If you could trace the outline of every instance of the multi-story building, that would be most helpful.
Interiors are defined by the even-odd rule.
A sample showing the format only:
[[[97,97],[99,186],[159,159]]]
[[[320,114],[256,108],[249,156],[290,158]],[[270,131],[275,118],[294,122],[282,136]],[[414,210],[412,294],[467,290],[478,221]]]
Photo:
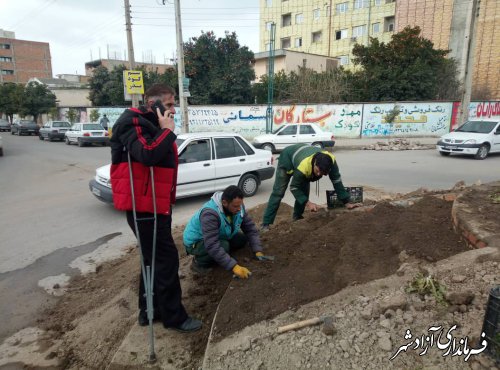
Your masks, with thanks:
[[[52,78],[52,72],[51,57],[49,43],[29,41],[16,39],[14,32],[5,31],[0,29],[0,83],[8,82],[21,83],[27,83],[29,79],[34,77],[45,78]]]
[[[467,32],[472,14],[472,0],[421,0],[417,2],[413,0],[397,0],[396,31],[400,31],[407,25],[413,26],[418,25],[422,30],[422,36],[433,41],[436,48],[450,49],[450,56],[458,61],[459,73],[463,76],[467,54],[466,43],[469,39]],[[476,19],[476,38],[472,71],[473,89],[477,98],[481,99],[500,99],[500,36],[500,0],[481,0],[478,15]]]
[[[275,49],[289,49],[295,51],[325,55],[338,58],[341,65],[347,68],[352,68],[352,49],[355,43],[367,45],[369,37],[374,37],[386,42],[390,41],[395,25],[395,0],[260,0],[260,52],[269,50],[271,34],[271,23],[275,24],[276,33],[275,40]]]
[[[94,69],[100,66],[103,66],[110,70],[117,66],[124,65],[129,69],[129,61],[125,60],[113,59],[99,59],[85,63],[85,72],[87,76],[92,76]],[[175,68],[172,65],[140,62],[136,62],[136,67],[144,67],[148,71],[155,71],[162,75],[166,70]]]

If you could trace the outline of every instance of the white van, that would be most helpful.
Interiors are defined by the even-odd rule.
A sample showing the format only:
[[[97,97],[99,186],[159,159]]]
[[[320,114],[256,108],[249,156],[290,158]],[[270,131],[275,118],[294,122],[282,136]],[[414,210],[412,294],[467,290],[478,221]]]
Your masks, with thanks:
[[[478,121],[466,121],[463,125],[451,132],[442,136],[438,142],[436,148],[442,156],[449,156],[451,153],[472,155],[477,159],[485,159],[489,153],[500,152],[500,120]]]

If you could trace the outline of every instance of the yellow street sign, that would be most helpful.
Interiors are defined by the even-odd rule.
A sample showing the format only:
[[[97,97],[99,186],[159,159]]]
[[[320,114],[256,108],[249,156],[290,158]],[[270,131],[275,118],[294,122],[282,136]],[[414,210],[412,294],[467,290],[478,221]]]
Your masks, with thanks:
[[[123,79],[127,94],[144,94],[144,84],[143,80],[142,71],[126,70],[123,73]]]

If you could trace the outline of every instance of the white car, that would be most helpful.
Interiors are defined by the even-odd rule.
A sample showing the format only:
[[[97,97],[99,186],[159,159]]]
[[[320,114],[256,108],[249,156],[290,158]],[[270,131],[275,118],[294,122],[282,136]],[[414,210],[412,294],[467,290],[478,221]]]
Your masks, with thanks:
[[[74,143],[78,144],[78,146],[82,147],[88,144],[98,143],[106,146],[109,142],[109,135],[108,131],[103,129],[101,125],[97,123],[75,123],[69,130],[65,132],[65,141],[67,145]]]
[[[485,159],[489,153],[500,152],[500,121],[468,121],[458,128],[451,132],[442,136],[438,142],[436,148],[442,156],[448,156],[452,153],[461,154],[472,155],[477,159]]]
[[[256,193],[261,181],[272,178],[275,171],[272,154],[268,151],[256,149],[239,135],[224,133],[192,133],[190,134],[180,134],[176,140],[179,156],[179,161],[176,197],[180,198],[209,193],[224,189],[230,185],[236,185],[240,187],[246,197],[252,196]],[[106,202],[112,202],[112,196],[110,176],[110,164],[97,168],[95,178],[89,182],[90,191],[100,200]]]
[[[332,132],[323,131],[321,128],[314,124],[286,124],[281,127],[271,134],[259,135],[254,138],[252,144],[257,148],[261,148],[273,152],[283,149],[288,146],[299,143],[304,143],[313,145],[321,148],[328,147],[333,147],[335,143],[335,139]]]

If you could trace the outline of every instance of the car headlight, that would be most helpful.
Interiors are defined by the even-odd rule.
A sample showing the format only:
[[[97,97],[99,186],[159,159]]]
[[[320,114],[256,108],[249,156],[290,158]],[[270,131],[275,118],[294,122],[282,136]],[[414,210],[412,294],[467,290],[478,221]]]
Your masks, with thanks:
[[[474,139],[468,139],[470,140],[466,140],[462,143],[467,144],[476,144],[476,140]]]

